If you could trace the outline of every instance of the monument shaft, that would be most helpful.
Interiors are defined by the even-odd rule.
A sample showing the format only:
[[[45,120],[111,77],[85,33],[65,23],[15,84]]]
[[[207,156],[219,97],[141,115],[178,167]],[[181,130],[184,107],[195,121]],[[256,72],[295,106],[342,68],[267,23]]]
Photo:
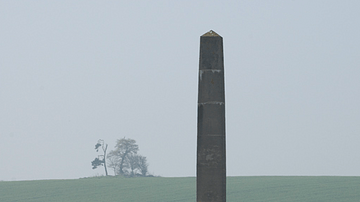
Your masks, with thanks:
[[[200,49],[199,72],[198,105],[198,120],[197,143],[197,202],[226,202],[226,156],[225,133],[225,104],[224,81],[223,39],[213,31],[210,31],[200,37]]]

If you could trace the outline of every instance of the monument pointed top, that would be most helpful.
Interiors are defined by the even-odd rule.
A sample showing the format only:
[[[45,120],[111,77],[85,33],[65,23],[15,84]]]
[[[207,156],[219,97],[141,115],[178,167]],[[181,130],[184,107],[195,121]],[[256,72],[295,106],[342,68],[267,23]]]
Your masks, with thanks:
[[[216,31],[211,30],[210,31],[202,35],[202,36],[211,37],[222,37],[215,32]]]

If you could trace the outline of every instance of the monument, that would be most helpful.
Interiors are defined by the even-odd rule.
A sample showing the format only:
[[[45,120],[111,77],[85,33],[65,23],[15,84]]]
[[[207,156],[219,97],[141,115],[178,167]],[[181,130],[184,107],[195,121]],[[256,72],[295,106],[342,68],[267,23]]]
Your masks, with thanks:
[[[200,37],[200,49],[199,72],[198,97],[198,120],[197,143],[197,178],[196,176],[197,189],[196,193],[197,197],[197,202],[226,202],[226,155],[225,132],[225,103],[224,80],[223,40],[221,36],[211,30]]]

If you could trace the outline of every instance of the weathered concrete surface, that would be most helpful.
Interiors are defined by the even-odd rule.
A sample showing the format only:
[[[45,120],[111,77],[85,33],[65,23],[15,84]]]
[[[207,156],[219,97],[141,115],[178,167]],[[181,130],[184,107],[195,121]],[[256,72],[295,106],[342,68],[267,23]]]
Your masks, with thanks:
[[[225,104],[224,81],[223,41],[221,36],[213,31],[210,31],[200,37],[200,50],[199,73],[198,106],[197,158],[197,202],[226,202],[226,156],[225,133]]]

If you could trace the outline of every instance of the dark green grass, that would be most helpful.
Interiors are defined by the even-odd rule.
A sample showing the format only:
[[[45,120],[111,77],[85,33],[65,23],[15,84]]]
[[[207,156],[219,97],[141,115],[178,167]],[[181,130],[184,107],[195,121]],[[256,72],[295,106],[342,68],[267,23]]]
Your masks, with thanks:
[[[196,181],[194,177],[180,178],[165,178],[161,177],[137,178],[104,177],[92,178],[70,180],[48,180],[30,181],[0,182],[0,202],[14,202],[18,201],[35,202],[53,202],[68,201],[85,202],[94,201],[111,201],[137,202],[141,201],[152,202],[194,202],[196,198]],[[240,201],[247,202],[316,202],[322,201],[327,202],[360,202],[360,177],[227,177],[227,202],[234,202]]]

